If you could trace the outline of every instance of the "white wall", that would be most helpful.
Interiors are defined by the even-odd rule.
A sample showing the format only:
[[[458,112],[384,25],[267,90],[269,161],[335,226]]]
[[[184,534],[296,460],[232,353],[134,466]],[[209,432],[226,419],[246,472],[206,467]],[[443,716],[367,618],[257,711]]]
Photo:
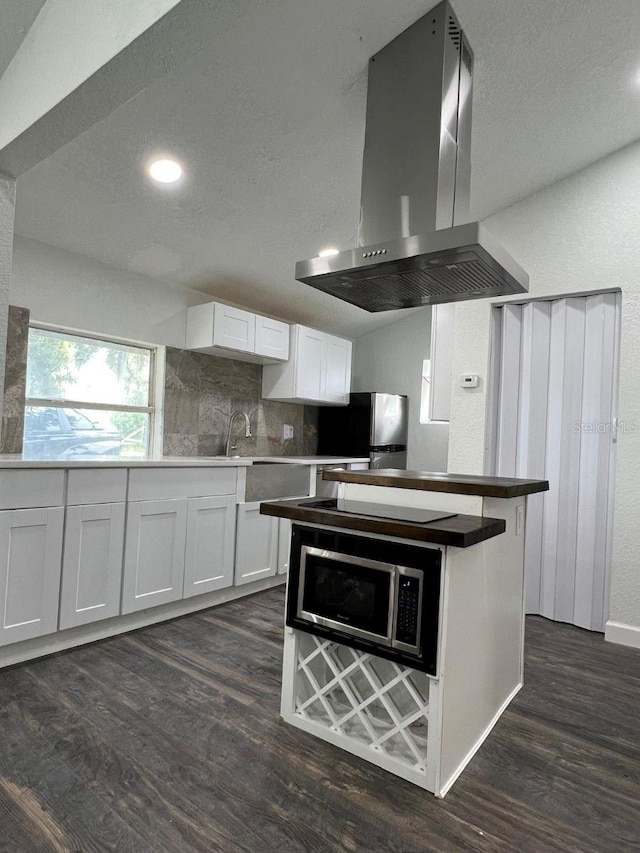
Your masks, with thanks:
[[[174,6],[178,0],[92,0],[47,0],[0,81],[0,115],[2,119],[0,134],[1,149],[72,92]]]
[[[94,260],[15,235],[13,265],[9,302],[30,309],[32,322],[48,323],[143,342],[183,347],[185,340],[185,309],[189,305],[207,300],[205,295],[102,264]]]
[[[640,466],[640,276],[640,143],[635,144],[491,218],[485,224],[531,275],[530,295],[534,297],[618,287],[622,289],[621,354],[619,420],[637,424],[638,431],[618,435],[614,533],[609,622],[607,635],[640,647],[640,538],[638,484]],[[453,387],[448,470],[482,474],[485,440],[487,390],[485,381],[475,392]],[[490,300],[456,304],[456,317],[453,376],[468,372],[478,373],[486,381],[490,346]]]
[[[410,314],[405,318],[358,338],[355,342],[355,351],[353,377],[353,391],[397,393],[409,395],[408,468],[429,471],[445,471],[447,461],[448,424],[420,424],[419,419],[423,360],[430,357],[431,309],[427,308]]]

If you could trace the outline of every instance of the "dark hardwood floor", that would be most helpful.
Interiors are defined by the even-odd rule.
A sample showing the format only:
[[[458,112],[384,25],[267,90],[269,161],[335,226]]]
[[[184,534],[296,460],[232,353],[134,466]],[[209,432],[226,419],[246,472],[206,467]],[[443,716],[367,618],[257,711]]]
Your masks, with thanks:
[[[0,850],[12,853],[44,853],[50,851],[172,851],[249,851],[257,853],[364,851],[371,853],[416,853],[420,851],[579,851],[585,853],[640,851],[640,652],[604,643],[601,636],[531,616],[527,622],[526,685],[444,801],[283,723],[278,716],[284,590],[277,589],[148,629],[0,672]]]

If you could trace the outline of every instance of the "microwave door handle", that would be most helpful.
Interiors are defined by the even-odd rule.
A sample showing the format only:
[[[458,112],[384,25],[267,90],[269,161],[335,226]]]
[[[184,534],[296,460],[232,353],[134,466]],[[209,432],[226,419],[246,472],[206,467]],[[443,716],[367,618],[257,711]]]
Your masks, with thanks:
[[[387,627],[388,635],[388,643],[391,648],[395,637],[396,621],[397,608],[396,601],[396,583],[397,571],[395,565],[389,576],[390,577],[389,596],[389,607]]]

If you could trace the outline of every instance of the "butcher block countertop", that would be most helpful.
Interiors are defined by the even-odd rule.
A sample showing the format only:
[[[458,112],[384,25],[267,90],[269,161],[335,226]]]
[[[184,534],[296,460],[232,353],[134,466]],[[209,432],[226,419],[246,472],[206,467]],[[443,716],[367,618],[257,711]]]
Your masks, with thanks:
[[[335,506],[336,501],[325,498],[307,498],[279,501],[271,503],[262,503],[260,507],[261,514],[286,518],[308,524],[329,526],[414,540],[426,543],[465,548],[501,534],[506,530],[505,520],[471,515],[459,514],[428,523],[419,523],[349,512],[339,511]],[[308,506],[316,501],[317,506]]]
[[[509,499],[549,490],[549,481],[470,475],[464,475],[392,469],[373,469],[358,471],[324,471],[323,479],[341,482],[416,490],[445,492],[459,494]]]

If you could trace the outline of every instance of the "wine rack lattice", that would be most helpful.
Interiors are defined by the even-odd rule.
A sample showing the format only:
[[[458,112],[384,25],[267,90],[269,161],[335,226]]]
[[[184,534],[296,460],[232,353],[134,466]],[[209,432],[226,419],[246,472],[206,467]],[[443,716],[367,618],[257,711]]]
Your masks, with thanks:
[[[304,718],[339,733],[422,773],[426,773],[429,693],[429,679],[427,675],[409,668],[312,635],[299,633],[298,637],[295,688],[295,713]]]

